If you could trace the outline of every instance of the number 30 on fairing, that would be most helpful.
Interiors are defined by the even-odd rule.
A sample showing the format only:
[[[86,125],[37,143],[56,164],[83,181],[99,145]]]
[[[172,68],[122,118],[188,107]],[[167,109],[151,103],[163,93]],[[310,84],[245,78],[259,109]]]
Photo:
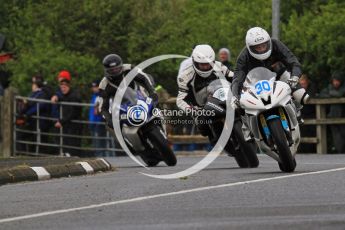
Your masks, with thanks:
[[[263,91],[269,91],[271,90],[270,85],[268,81],[262,81],[258,82],[255,86],[256,91],[257,89],[256,93],[259,94]]]

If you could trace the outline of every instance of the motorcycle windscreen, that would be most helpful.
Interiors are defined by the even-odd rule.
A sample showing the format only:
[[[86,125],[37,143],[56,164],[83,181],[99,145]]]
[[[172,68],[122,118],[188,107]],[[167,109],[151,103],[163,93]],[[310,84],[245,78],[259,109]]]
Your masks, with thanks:
[[[230,83],[226,80],[219,79],[212,81],[207,87],[207,91],[208,95],[213,95],[218,89],[222,88],[226,88],[230,89]]]
[[[267,80],[271,80],[272,78],[276,78],[276,73],[275,73],[268,69],[264,67],[258,67],[253,69],[247,74],[246,79],[243,85],[245,87],[249,87],[255,85],[258,81]]]
[[[230,88],[230,83],[226,80],[220,79],[218,79],[211,82],[211,83],[202,89],[195,93],[198,105],[205,105],[206,101],[207,101],[209,96],[212,96],[222,101],[224,101],[227,97],[227,93],[229,92]]]
[[[129,87],[127,88],[122,100],[121,104],[133,105],[137,103],[138,97],[138,91],[133,89]]]

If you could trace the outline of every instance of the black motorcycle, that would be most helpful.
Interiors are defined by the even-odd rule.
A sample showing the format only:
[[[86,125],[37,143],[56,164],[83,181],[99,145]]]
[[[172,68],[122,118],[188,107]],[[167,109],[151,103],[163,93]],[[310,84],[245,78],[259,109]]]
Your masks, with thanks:
[[[218,140],[222,132],[223,131],[226,113],[226,103],[227,95],[230,89],[230,85],[228,81],[218,79],[210,83],[206,88],[206,92],[207,98],[203,109],[213,112],[214,116],[203,117],[204,122],[207,122],[212,133],[209,137],[211,144],[215,144]],[[259,161],[256,153],[257,147],[255,142],[251,137],[249,141],[245,141],[244,135],[242,131],[243,119],[239,113],[239,111],[235,111],[235,117],[232,132],[230,138],[227,143],[224,149],[229,155],[234,157],[239,167],[244,168],[253,168],[258,167]]]

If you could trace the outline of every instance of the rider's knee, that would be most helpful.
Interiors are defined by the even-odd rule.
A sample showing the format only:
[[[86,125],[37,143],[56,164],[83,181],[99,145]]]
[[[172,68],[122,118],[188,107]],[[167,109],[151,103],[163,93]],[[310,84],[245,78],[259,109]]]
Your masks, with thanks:
[[[309,101],[310,97],[309,95],[304,88],[300,88],[296,90],[292,93],[294,99],[299,103],[302,105],[306,104]]]

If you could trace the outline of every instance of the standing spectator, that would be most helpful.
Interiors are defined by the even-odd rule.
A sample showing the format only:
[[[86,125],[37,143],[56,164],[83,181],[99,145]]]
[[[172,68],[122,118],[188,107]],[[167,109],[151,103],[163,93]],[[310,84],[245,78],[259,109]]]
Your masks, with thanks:
[[[45,103],[32,101],[28,100],[24,100],[22,109],[19,112],[19,116],[17,120],[17,124],[23,126],[26,130],[33,131],[37,132],[37,134],[29,133],[18,132],[18,140],[26,140],[34,142],[47,143],[48,141],[48,135],[42,135],[41,132],[48,133],[50,124],[48,119],[47,119],[50,115],[50,109],[51,107],[49,103]],[[43,81],[44,83],[43,76],[33,76],[32,79],[32,92],[29,97],[31,99],[40,99],[49,100],[50,96],[48,92],[44,89]],[[36,150],[33,145],[28,146],[20,144],[18,147],[18,151],[34,152],[41,153],[48,153],[46,146],[42,146],[36,145]],[[32,116],[38,116],[43,118],[32,118]]]
[[[218,53],[219,61],[224,65],[230,70],[231,70],[230,58],[231,56],[229,49],[225,48],[221,48]]]
[[[3,96],[4,94],[4,89],[1,83],[0,84],[0,96]]]
[[[301,87],[303,87],[310,96],[311,97],[315,97],[316,91],[316,90],[313,83],[311,82],[306,74],[302,74],[299,80]],[[310,118],[315,118],[315,105],[307,104],[306,103],[303,107],[302,114],[303,118],[312,119]],[[316,130],[315,126],[300,126],[301,134],[302,137],[315,137],[316,135]],[[299,152],[304,153],[314,153],[316,152],[316,148],[315,144],[302,143],[299,148]]]
[[[92,92],[91,101],[90,103],[94,105],[89,108],[89,121],[93,123],[90,124],[90,130],[91,136],[96,137],[92,139],[92,147],[95,148],[106,148],[106,140],[104,139],[96,139],[99,138],[105,138],[106,136],[106,129],[104,124],[100,124],[103,120],[98,107],[99,107],[99,90],[98,86],[100,81],[96,80],[91,83],[91,88]],[[95,150],[95,155],[99,157],[104,156],[106,155],[104,150]]]
[[[55,112],[55,117],[59,119],[54,126],[58,129],[62,129],[62,135],[69,135],[62,138],[64,146],[71,146],[75,148],[63,147],[63,151],[64,155],[69,156],[69,155],[76,156],[83,156],[82,151],[76,148],[81,146],[81,141],[80,137],[71,137],[70,135],[74,135],[79,136],[81,133],[81,125],[71,120],[80,120],[81,116],[81,106],[65,105],[59,105],[60,107]],[[59,73],[58,77],[59,85],[59,90],[53,95],[51,99],[52,103],[63,102],[72,102],[76,103],[81,102],[81,98],[79,94],[76,90],[72,89],[70,85],[71,80],[71,76],[69,72],[64,70]],[[61,118],[59,115],[61,109]]]
[[[324,97],[328,98],[332,97],[335,98],[344,97],[345,95],[345,86],[343,82],[344,73],[340,71],[335,71],[332,76],[331,83],[326,88],[321,91],[320,96],[320,97]],[[345,143],[344,139],[345,133],[345,125],[332,125],[330,126],[331,130],[333,139],[334,146],[337,152],[340,153],[344,153],[345,151]],[[345,106],[342,104],[334,104],[330,105],[329,110],[328,117],[333,118],[340,118],[345,117]]]

